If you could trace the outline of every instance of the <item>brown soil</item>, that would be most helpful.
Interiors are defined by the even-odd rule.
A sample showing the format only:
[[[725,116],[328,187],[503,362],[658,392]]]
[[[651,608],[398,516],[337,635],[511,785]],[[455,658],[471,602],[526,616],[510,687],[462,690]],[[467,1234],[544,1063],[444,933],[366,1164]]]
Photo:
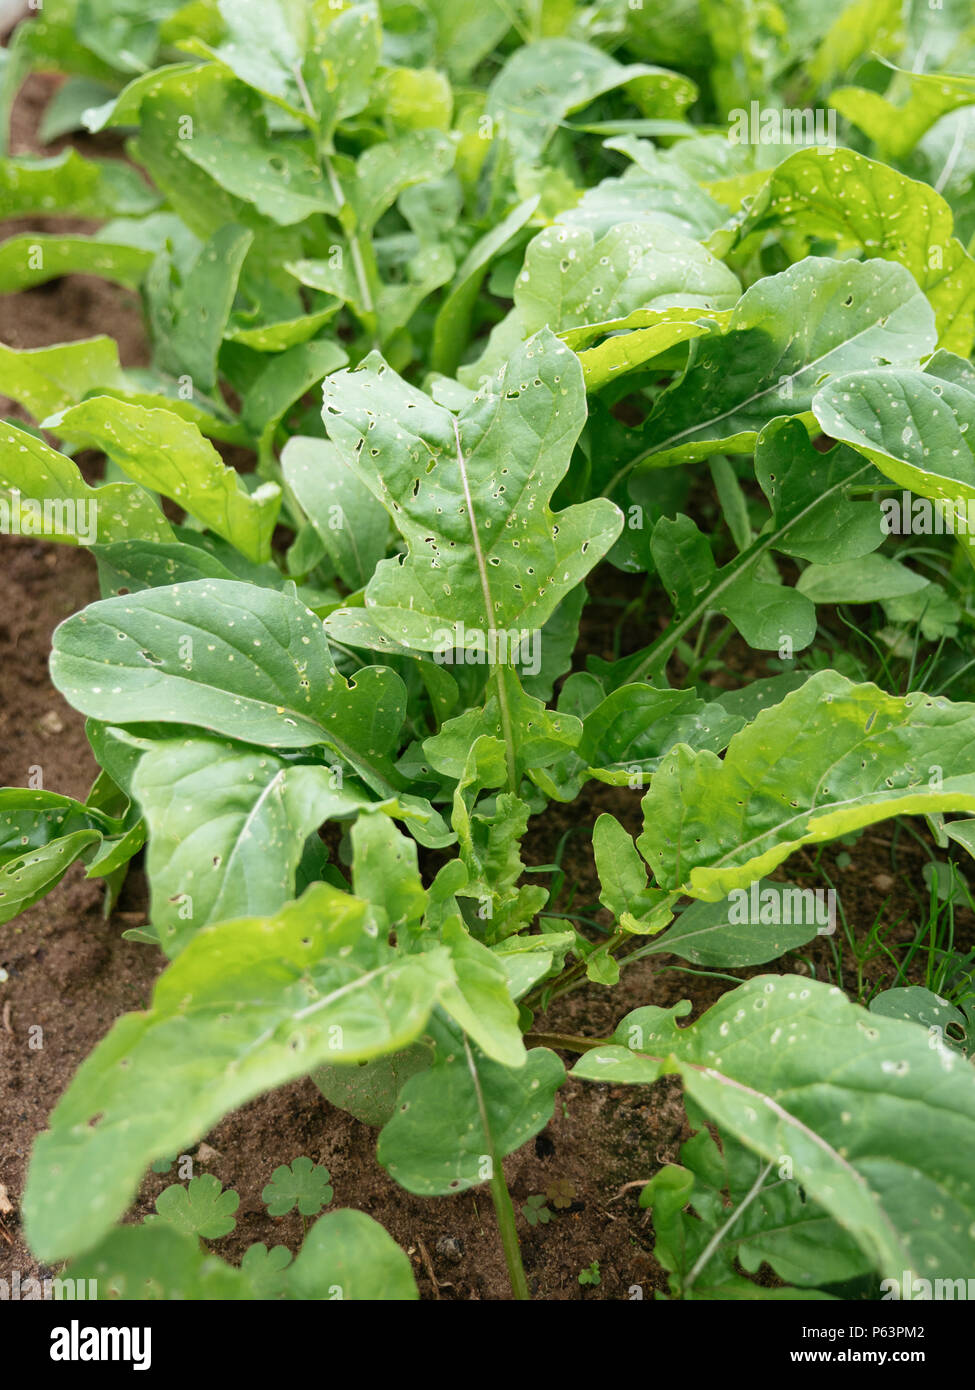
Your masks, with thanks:
[[[50,897],[2,929],[0,940],[0,1089],[3,1123],[0,1145],[0,1274],[39,1272],[21,1236],[19,1206],[31,1144],[78,1066],[121,1013],[145,1006],[164,959],[155,949],[122,939],[122,931],[145,920],[146,895],[142,872],[135,867],[110,918],[102,914],[102,889],[76,866]],[[364,1209],[382,1223],[410,1255],[424,1299],[505,1299],[510,1293],[487,1190],[432,1201],[414,1197],[392,1182],[375,1160],[376,1132],[327,1103],[309,1080],[285,1086],[230,1115],[209,1134],[194,1171],[211,1171],[242,1196],[236,1231],[211,1247],[233,1261],[255,1240],[297,1248],[302,1235],[299,1217],[269,1218],[259,1197],[274,1168],[304,1153],[329,1167],[336,1205]],[[636,1204],[637,1190],[619,1190],[675,1159],[687,1130],[678,1083],[671,1079],[647,1090],[568,1082],[545,1131],[504,1164],[516,1208],[560,1179],[571,1185],[572,1204],[535,1230],[519,1219],[526,1268],[533,1293],[546,1300],[627,1298],[638,1284],[646,1297],[666,1284],[652,1254],[652,1229]],[[98,596],[94,564],[78,551],[7,538],[2,544],[7,601],[0,634],[0,783],[21,786],[40,769],[46,787],[83,798],[96,772],[79,715],[52,689],[46,670],[52,630],[62,619]],[[121,342],[123,363],[146,361],[139,307],[135,297],[95,279],[72,277],[0,302],[0,339],[16,346],[40,346],[108,331]],[[728,981],[677,969],[665,958],[633,965],[613,991],[589,985],[560,1000],[535,1022],[539,1029],[603,1036],[634,1006],[691,998],[697,1013],[721,995]],[[573,807],[555,806],[529,829],[524,855],[530,864],[551,863],[563,833],[609,809],[633,831],[639,829],[639,793],[592,784]],[[888,826],[858,844],[851,869],[835,869],[835,849],[827,858],[850,920],[861,931],[870,925],[891,873]],[[564,858],[572,873],[556,908],[604,920],[587,835],[570,840]],[[34,78],[17,104],[15,149],[26,152],[50,87]],[[835,972],[828,943],[819,940],[797,960],[784,960],[768,969]],[[172,1178],[150,1173],[129,1216],[139,1221]],[[589,650],[610,654],[592,605],[585,639]],[[602,1283],[583,1289],[576,1276],[597,1259]],[[604,592],[633,597],[632,581],[611,575]],[[904,923],[891,939],[909,938],[912,929]],[[877,980],[885,966],[874,963],[866,977]],[[645,642],[659,628],[645,618]],[[852,970],[852,953],[844,946],[844,969]]]

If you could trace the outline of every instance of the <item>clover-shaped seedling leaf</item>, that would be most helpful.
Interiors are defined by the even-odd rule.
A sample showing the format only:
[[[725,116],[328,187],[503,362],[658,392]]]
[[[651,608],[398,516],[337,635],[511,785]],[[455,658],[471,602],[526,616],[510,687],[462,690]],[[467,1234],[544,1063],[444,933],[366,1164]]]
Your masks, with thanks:
[[[269,1249],[261,1242],[250,1245],[242,1258],[240,1269],[247,1277],[252,1287],[254,1298],[259,1300],[274,1299],[283,1294],[287,1281],[286,1268],[291,1262],[291,1253],[285,1246],[279,1245]]]
[[[581,1270],[578,1276],[578,1281],[580,1285],[599,1285],[601,1281],[600,1277],[598,1260],[594,1260],[590,1266]]]
[[[576,1196],[576,1189],[573,1183],[567,1179],[562,1178],[553,1180],[545,1190],[545,1196],[556,1209],[568,1209],[571,1205]]]
[[[292,1165],[281,1165],[274,1170],[271,1180],[263,1189],[262,1198],[271,1216],[284,1216],[296,1206],[302,1216],[316,1216],[323,1207],[330,1203],[334,1194],[329,1182],[330,1175],[328,1170],[322,1166],[314,1164],[310,1158],[303,1156],[293,1161]]]
[[[178,1155],[171,1155],[173,1156],[160,1158],[153,1162],[151,1166],[151,1172],[158,1174],[164,1174],[169,1172],[175,1162]]]
[[[178,1183],[165,1188],[156,1199],[156,1210],[161,1218],[178,1230],[207,1239],[216,1239],[230,1233],[237,1226],[233,1214],[239,1205],[240,1196],[231,1189],[224,1191],[218,1178],[212,1175],[203,1175],[191,1180],[186,1188]]]
[[[529,1226],[534,1227],[539,1223],[544,1224],[552,1220],[552,1213],[547,1207],[545,1194],[534,1194],[529,1196],[521,1209],[523,1215]]]

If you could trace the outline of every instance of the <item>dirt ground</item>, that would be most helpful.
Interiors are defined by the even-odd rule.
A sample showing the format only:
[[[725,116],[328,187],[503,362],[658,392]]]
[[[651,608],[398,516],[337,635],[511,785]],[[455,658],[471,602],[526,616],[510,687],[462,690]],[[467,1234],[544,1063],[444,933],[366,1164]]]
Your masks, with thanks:
[[[122,939],[122,932],[147,920],[145,882],[137,859],[114,912],[104,918],[101,887],[76,867],[47,899],[0,931],[0,1276],[42,1273],[22,1241],[19,1206],[31,1144],[77,1067],[122,1012],[145,1006],[164,959],[153,947]],[[435,1200],[415,1197],[393,1183],[375,1159],[376,1132],[327,1103],[309,1080],[285,1086],[231,1114],[208,1135],[194,1172],[211,1172],[241,1194],[236,1231],[210,1246],[233,1261],[255,1240],[297,1248],[302,1234],[298,1214],[269,1218],[259,1197],[274,1168],[304,1153],[330,1170],[335,1205],[363,1209],[384,1225],[411,1257],[423,1299],[505,1299],[510,1292],[487,1189]],[[537,1139],[504,1163],[516,1209],[557,1181],[567,1184],[572,1203],[534,1230],[518,1217],[524,1260],[532,1293],[542,1300],[620,1299],[666,1287],[654,1258],[652,1228],[637,1206],[638,1189],[619,1190],[675,1160],[688,1132],[677,1082],[672,1078],[646,1090],[569,1082],[557,1098],[553,1119]],[[44,787],[84,798],[96,772],[80,716],[51,687],[46,668],[53,628],[98,595],[94,562],[83,552],[5,537],[0,551],[6,601],[0,619],[0,785],[22,785],[41,768]],[[0,298],[0,342],[30,348],[107,332],[120,341],[123,364],[147,361],[138,298],[90,277],[72,276],[17,296]],[[603,1035],[631,1008],[691,998],[696,1015],[728,987],[727,982],[680,969],[671,957],[634,964],[613,991],[587,985],[535,1019],[537,1030]],[[884,895],[899,886],[890,860],[891,826],[882,826],[859,842],[849,868],[830,867],[849,919],[860,931],[868,928]],[[563,833],[609,809],[634,831],[639,828],[639,792],[593,784],[572,807],[555,806],[530,828],[524,853],[529,864],[551,863]],[[594,912],[599,890],[586,835],[570,840],[572,910]],[[16,105],[14,151],[36,150],[33,132],[50,88],[33,78]],[[631,581],[613,572],[597,582],[580,653],[602,650],[610,614],[597,600]],[[819,940],[801,954],[763,969],[825,974],[832,967],[829,946]],[[149,1174],[128,1219],[140,1220],[172,1177]],[[918,845],[899,845],[899,869],[919,875],[923,852]],[[596,1259],[601,1284],[582,1288],[577,1274]],[[905,893],[894,893],[889,921],[908,909]],[[801,855],[789,863],[790,876],[803,882]],[[914,929],[905,921],[891,936],[906,940]],[[961,928],[972,939],[972,921],[962,916]],[[0,398],[0,415],[17,413]],[[3,237],[24,228],[7,222]],[[759,970],[728,972],[742,980]],[[50,219],[31,228],[65,226]]]

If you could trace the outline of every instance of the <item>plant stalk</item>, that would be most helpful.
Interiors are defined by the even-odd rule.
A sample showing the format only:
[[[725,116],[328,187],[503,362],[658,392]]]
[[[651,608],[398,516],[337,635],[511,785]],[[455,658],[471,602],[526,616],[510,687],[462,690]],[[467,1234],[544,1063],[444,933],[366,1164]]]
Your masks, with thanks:
[[[495,1147],[479,1075],[468,1040],[465,1035],[464,1043],[469,1069],[472,1077],[491,1164],[490,1189],[512,1290],[515,1300],[528,1301],[530,1297],[517,1234],[514,1207],[505,1181],[501,1160]]]

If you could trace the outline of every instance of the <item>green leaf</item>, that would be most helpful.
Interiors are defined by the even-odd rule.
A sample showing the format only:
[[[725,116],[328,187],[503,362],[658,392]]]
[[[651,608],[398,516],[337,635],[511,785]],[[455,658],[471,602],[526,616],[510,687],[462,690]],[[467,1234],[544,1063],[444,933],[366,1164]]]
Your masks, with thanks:
[[[695,965],[711,968],[736,968],[766,963],[802,946],[830,930],[828,903],[823,901],[822,890],[800,890],[793,885],[761,881],[719,902],[694,902],[684,909],[664,934],[643,948],[644,954],[672,954]]]
[[[666,756],[643,801],[645,830],[637,842],[661,886],[713,902],[769,873],[801,845],[833,839],[894,815],[950,810],[975,811],[975,758],[972,754],[975,707],[917,693],[901,698],[887,695],[872,684],[856,685],[832,670],[814,675],[779,704],[765,711],[732,738],[723,761],[708,751],[695,753],[679,745]]]
[[[865,133],[886,157],[895,162],[905,158],[929,128],[949,112],[975,103],[975,79],[969,76],[934,73],[911,72],[890,65],[892,70],[891,84],[886,95],[863,87],[841,87],[830,92],[830,106]]]
[[[397,1097],[407,1079],[432,1064],[434,1053],[432,1045],[421,1040],[403,1050],[354,1067],[326,1066],[317,1068],[310,1077],[330,1103],[348,1112],[365,1124],[381,1128],[394,1114]]]
[[[607,551],[622,527],[622,516],[612,503],[600,498],[553,514],[547,502],[566,469],[586,413],[579,361],[545,329],[517,350],[496,393],[477,398],[458,418],[406,384],[374,353],[355,372],[342,372],[326,380],[324,417],[329,434],[354,472],[388,508],[409,549],[406,559],[381,561],[365,592],[371,619],[398,641],[424,651],[436,650],[451,635],[455,619],[482,632],[542,627],[561,599]]]
[[[739,237],[784,226],[812,236],[839,237],[843,244],[862,247],[867,254],[898,262],[909,270],[935,310],[939,345],[965,357],[970,353],[975,333],[975,262],[954,236],[951,208],[934,188],[848,149],[817,148],[797,151],[779,164],[739,222]]]
[[[216,580],[203,580],[101,601],[63,623],[55,635],[51,666],[52,679],[68,700],[91,717],[118,724],[150,722],[187,724],[240,740],[274,748],[331,747],[388,792],[383,759],[395,744],[403,718],[405,695],[401,681],[388,668],[370,667],[357,672],[352,687],[336,672],[318,619],[294,597],[249,584]]]
[[[233,544],[247,558],[258,564],[270,558],[271,537],[280,505],[280,490],[276,484],[264,483],[253,493],[248,493],[235,470],[224,464],[217,451],[194,424],[167,410],[151,410],[107,397],[95,397],[60,413],[48,422],[50,427],[73,442],[102,450],[134,480],[169,497],[202,523]]]
[[[0,789],[0,924],[11,919],[34,904],[54,887],[78,858],[101,841],[104,834],[118,828],[118,824],[103,814],[72,799],[49,792],[15,787]]]
[[[441,1005],[473,1040],[489,1059],[511,1068],[524,1067],[527,1056],[518,1022],[518,1010],[509,993],[506,973],[492,952],[468,933],[458,916],[448,920],[441,932],[441,939],[450,951],[457,983],[447,986],[441,995]]]
[[[243,264],[253,241],[253,234],[245,228],[230,224],[220,228],[201,248],[192,266],[174,282],[173,262],[168,255],[157,256],[147,287],[157,364],[161,370],[178,377],[189,376],[195,390],[212,391],[217,382],[217,358],[234,301]]]
[[[462,1045],[454,1057],[440,1056],[433,1067],[411,1077],[401,1091],[396,1112],[380,1133],[376,1156],[393,1178],[408,1191],[427,1196],[461,1192],[491,1179],[493,1165],[537,1134],[551,1118],[555,1094],[564,1081],[565,1072],[557,1056],[546,1048],[532,1048],[523,1067],[514,1070],[472,1052],[465,1057]]]
[[[823,429],[861,453],[895,483],[929,499],[941,499],[949,503],[975,501],[975,449],[969,433],[975,423],[975,395],[964,386],[931,373],[901,370],[858,372],[827,384],[816,394],[813,410]]]
[[[658,218],[644,221],[626,221],[595,240],[589,228],[557,225],[545,229],[528,245],[523,268],[514,285],[514,311],[497,327],[482,358],[461,372],[461,380],[469,386],[485,382],[487,375],[501,368],[508,354],[509,343],[548,327],[576,345],[572,330],[597,323],[602,328],[623,323],[635,311],[650,324],[655,313],[675,309],[671,343],[689,335],[688,318],[701,317],[704,311],[731,308],[741,294],[737,277],[701,246]],[[695,317],[680,311],[680,306],[696,308]]]
[[[213,64],[183,77],[182,82],[191,89],[188,104],[193,113],[192,136],[178,140],[178,151],[227,192],[256,208],[257,212],[282,226],[298,223],[315,214],[338,212],[335,200],[309,142],[269,136],[260,95]]]
[[[643,918],[650,917],[658,905],[661,896],[648,889],[646,871],[634,845],[632,838],[612,815],[603,812],[598,818],[593,829],[593,851],[601,888],[600,902],[618,921],[626,915],[639,924]]]
[[[293,1160],[291,1165],[281,1165],[275,1168],[271,1180],[263,1189],[261,1199],[265,1204],[271,1216],[282,1217],[296,1207],[300,1214],[305,1217],[317,1215],[333,1198],[334,1192],[329,1183],[330,1173],[324,1166],[314,1164],[306,1155]]]
[[[198,1240],[160,1220],[147,1225],[125,1225],[112,1230],[95,1248],[69,1265],[64,1275],[77,1281],[97,1280],[98,1300],[154,1301],[171,1300],[248,1300],[255,1296],[247,1270],[235,1268],[202,1249]]]
[[[69,214],[74,217],[99,218],[128,214],[137,215],[152,211],[158,204],[159,196],[148,187],[135,168],[119,160],[86,160],[72,147],[50,158],[0,158],[0,201],[6,217]]]
[[[151,497],[135,484],[115,482],[92,488],[84,480],[76,464],[34,436],[8,423],[0,426],[0,517],[4,521],[1,530],[71,544],[108,545],[136,540],[149,543],[165,543],[173,538],[171,527]]]
[[[875,553],[854,560],[828,565],[810,565],[799,578],[796,588],[816,604],[865,603],[912,594],[926,587],[928,583],[924,576],[891,558]]]
[[[641,63],[624,65],[594,47],[566,38],[547,38],[518,48],[489,87],[486,110],[499,123],[516,159],[533,162],[540,155],[565,116],[591,103],[599,96],[622,87],[644,115],[679,117],[696,98],[698,89],[688,77]]]
[[[614,1037],[630,1045],[591,1049],[571,1074],[608,1083],[650,1083],[666,1072],[680,1074],[686,1095],[721,1130],[767,1161],[789,1156],[794,1181],[858,1243],[877,1272],[900,1283],[904,1271],[937,1271],[940,1277],[964,1277],[975,1253],[975,1209],[966,1156],[975,1135],[975,1099],[968,1064],[946,1047],[932,1047],[925,1032],[913,1025],[869,1014],[833,987],[801,977],[760,976],[727,993],[692,1026],[678,1029],[675,1019],[691,1010],[687,1001],[674,1009],[642,1008],[622,1021]]]
[[[721,1134],[721,1149],[707,1129],[702,1129],[680,1147],[682,1166],[666,1165],[641,1191],[640,1205],[653,1211],[656,1258],[671,1272],[670,1289],[675,1296],[696,1299],[810,1299],[831,1297],[812,1290],[811,1285],[843,1282],[870,1272],[870,1264],[853,1240],[816,1203],[809,1201],[795,1178],[778,1176],[786,1165],[768,1170],[759,1158],[728,1135]],[[780,1278],[800,1287],[767,1288],[743,1279],[738,1268],[757,1274],[763,1263],[769,1265]]]
[[[723,614],[732,622],[750,646],[760,650],[777,650],[786,636],[796,651],[808,647],[816,632],[815,604],[800,588],[765,582],[755,577],[754,567],[733,561],[718,571],[708,539],[688,516],[679,515],[672,520],[664,516],[656,525],[651,540],[651,550],[658,572],[680,620],[696,611],[701,594],[708,594],[708,607]]]
[[[109,337],[98,337],[73,343],[59,344],[48,348],[16,350],[0,344],[0,369],[3,373],[4,391],[6,395],[22,404],[38,423],[57,411],[69,407],[91,390],[104,386],[119,386],[123,380],[118,358],[118,345]]]
[[[801,415],[809,411],[813,396],[826,377],[882,364],[914,366],[936,345],[931,309],[909,273],[880,261],[836,261],[824,258],[807,258],[779,274],[763,278],[744,293],[725,328],[696,341],[686,372],[660,396],[644,427],[644,448],[639,460],[654,468],[704,458],[717,451],[752,452],[759,431],[777,415]]]
[[[921,986],[913,986],[887,989],[874,996],[869,1005],[870,1011],[885,1017],[900,1019],[919,1024],[945,1044],[969,1056],[975,1048],[975,1040],[971,1035],[971,1025],[963,1012],[935,993]]]
[[[237,1192],[229,1189],[224,1191],[218,1178],[209,1173],[192,1179],[186,1187],[175,1183],[163,1190],[156,1199],[155,1206],[160,1217],[177,1231],[208,1239],[219,1239],[236,1228],[236,1219],[233,1214],[239,1206],[240,1198]]]
[[[352,817],[369,802],[360,790],[342,788],[342,773],[320,764],[299,765],[275,754],[200,736],[162,741],[143,755],[133,780],[133,792],[149,825],[148,873],[151,887],[151,919],[166,953],[175,957],[202,925],[235,917],[273,914],[294,896],[296,873],[306,839],[328,819]]]
[[[151,253],[138,247],[108,242],[92,237],[44,233],[28,233],[8,238],[0,246],[0,293],[20,292],[68,274],[95,275],[133,289],[138,287],[153,259]]]
[[[125,1209],[147,1165],[157,1156],[181,1151],[204,1135],[222,1115],[270,1088],[305,1074],[324,1062],[349,1064],[403,1048],[421,1033],[441,986],[453,977],[447,953],[438,947],[406,959],[363,930],[367,904],[320,883],[273,917],[241,919],[199,933],[157,982],[150,1010],[124,1016],[87,1059],[50,1117],[50,1128],[36,1143],[24,1203],[31,1247],[44,1259],[56,1259],[91,1246]],[[87,1194],[83,1204],[69,1198],[80,1189]]]
[[[284,1246],[274,1246],[270,1250],[262,1243],[254,1243],[248,1247],[241,1260],[240,1271],[246,1277],[255,1297],[265,1300],[279,1298],[284,1294],[287,1284],[286,1270],[292,1259],[291,1252]]]
[[[346,463],[339,449],[329,441],[294,435],[281,452],[281,465],[285,481],[317,533],[344,584],[354,591],[366,586],[379,562],[385,557],[389,535],[389,518],[385,509]]]
[[[503,253],[530,219],[538,204],[538,197],[534,196],[520,203],[475,243],[460,266],[438,312],[434,325],[431,363],[432,369],[450,376],[456,369],[467,343],[472,315],[483,279],[492,261]]]
[[[317,1221],[304,1240],[301,1250],[288,1274],[288,1296],[296,1299],[359,1301],[416,1301],[419,1296],[408,1257],[381,1226],[363,1211],[342,1210],[326,1214]]]

